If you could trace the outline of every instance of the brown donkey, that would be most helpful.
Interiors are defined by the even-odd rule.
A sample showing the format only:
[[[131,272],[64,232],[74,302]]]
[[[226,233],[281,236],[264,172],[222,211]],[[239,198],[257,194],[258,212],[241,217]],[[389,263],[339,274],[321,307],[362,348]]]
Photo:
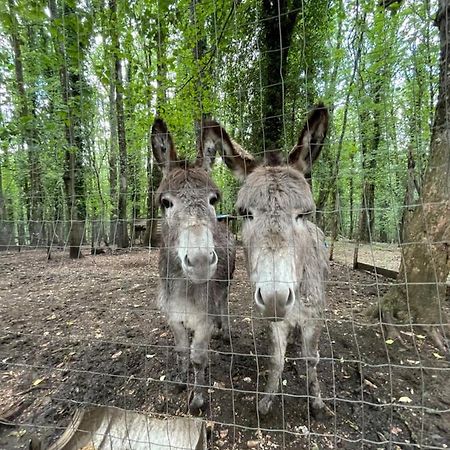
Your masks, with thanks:
[[[323,323],[323,312],[325,305],[324,283],[328,272],[328,264],[323,232],[309,218],[316,210],[308,180],[313,163],[319,155],[325,138],[328,126],[328,110],[320,104],[311,113],[286,163],[278,152],[267,154],[264,162],[258,163],[231,139],[223,128],[215,122],[208,123],[203,130],[203,142],[207,148],[220,150],[227,166],[244,182],[239,191],[236,206],[244,220],[242,234],[246,254],[249,276],[254,288],[254,300],[260,313],[271,320],[272,342],[270,370],[264,396],[259,400],[258,407],[261,414],[267,414],[272,406],[274,395],[278,390],[284,364],[285,353],[289,335],[295,328],[300,328],[302,339],[302,354],[306,362],[310,403],[314,413],[324,412],[325,408],[321,395],[316,369],[319,360],[318,345]]]
[[[174,334],[177,363],[174,380],[183,385],[188,381],[189,360],[194,368],[194,384],[189,409],[196,413],[204,404],[201,386],[205,386],[205,372],[208,355],[208,348],[212,333],[216,325],[221,328],[224,336],[229,336],[228,321],[228,296],[229,284],[233,274],[235,261],[235,246],[234,239],[226,225],[217,221],[214,205],[219,199],[219,190],[212,180],[209,173],[214,161],[214,153],[208,155],[203,149],[199,150],[196,160],[193,164],[178,159],[173,141],[164,122],[157,118],[153,125],[151,138],[154,157],[163,172],[163,178],[157,192],[157,200],[162,211],[162,231],[163,245],[160,252],[159,263],[160,280],[159,305],[168,318],[169,325]],[[189,332],[194,333],[189,344]]]

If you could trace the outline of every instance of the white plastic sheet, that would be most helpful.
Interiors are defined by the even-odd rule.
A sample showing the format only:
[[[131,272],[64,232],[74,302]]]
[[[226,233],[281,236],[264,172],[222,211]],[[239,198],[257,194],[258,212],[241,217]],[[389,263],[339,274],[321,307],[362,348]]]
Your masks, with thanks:
[[[60,438],[48,450],[202,450],[206,450],[206,428],[203,420],[187,417],[165,418],[155,418],[139,413],[111,407],[96,407],[77,411],[68,427]]]

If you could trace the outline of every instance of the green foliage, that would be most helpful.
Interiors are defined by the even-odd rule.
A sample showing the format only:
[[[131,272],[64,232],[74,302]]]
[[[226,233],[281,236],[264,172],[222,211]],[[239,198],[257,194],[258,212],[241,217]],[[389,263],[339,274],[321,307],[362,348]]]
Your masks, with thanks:
[[[159,0],[117,0],[117,20],[112,22],[108,0],[57,2],[58,16],[51,21],[47,0],[14,0],[14,15],[5,0],[0,8],[0,79],[2,98],[0,105],[1,191],[7,196],[14,221],[27,220],[30,214],[30,164],[39,172],[41,220],[55,220],[69,217],[63,200],[67,126],[76,121],[75,133],[84,146],[80,157],[87,216],[110,220],[116,202],[111,172],[116,171],[115,146],[111,139],[115,112],[111,105],[110,92],[113,57],[116,51],[123,64],[123,88],[128,159],[129,218],[136,213],[145,218],[148,208],[148,191],[155,188],[150,177],[149,131],[156,112],[166,120],[176,140],[179,155],[193,158],[196,153],[196,128],[203,115],[211,116],[222,122],[230,133],[251,153],[258,155],[263,152],[263,116],[267,56],[264,51],[261,1],[255,0]],[[330,232],[337,191],[339,199],[341,235],[347,236],[358,228],[358,214],[365,182],[375,184],[373,239],[397,240],[407,181],[407,157],[409,148],[413,149],[418,179],[422,177],[427,161],[438,77],[438,40],[428,3],[406,0],[386,10],[372,1],[309,1],[291,3],[300,7],[288,55],[286,76],[284,80],[284,126],[280,132],[285,152],[293,145],[309,107],[322,100],[332,109],[332,120],[328,143],[314,172],[314,195],[325,213],[323,226]],[[238,184],[224,165],[219,163],[214,170],[214,177],[223,193],[218,209],[223,213],[232,213]],[[23,102],[18,89],[14,64],[13,32],[17,33],[21,46],[27,114],[20,114]],[[62,97],[60,66],[65,63],[76,80],[77,91],[67,105]],[[111,33],[117,34],[119,49],[112,48]],[[31,154],[26,138],[31,135],[35,153]],[[362,40],[359,55],[357,49],[359,35]],[[358,70],[352,79],[356,58]]]

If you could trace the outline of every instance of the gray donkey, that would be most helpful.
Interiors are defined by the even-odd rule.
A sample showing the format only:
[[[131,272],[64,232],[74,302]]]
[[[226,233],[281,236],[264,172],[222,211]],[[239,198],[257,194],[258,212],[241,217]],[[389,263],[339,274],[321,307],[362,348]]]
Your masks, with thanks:
[[[242,234],[250,279],[254,288],[254,299],[257,308],[264,317],[271,319],[272,342],[270,370],[264,396],[259,400],[258,407],[261,414],[267,414],[272,406],[274,395],[277,391],[284,366],[285,352],[289,336],[296,327],[302,332],[302,353],[307,365],[307,375],[310,403],[314,414],[329,411],[322,402],[316,367],[319,360],[318,345],[323,323],[323,312],[325,305],[324,283],[328,272],[327,252],[322,231],[309,219],[314,212],[315,206],[308,181],[312,164],[319,155],[328,129],[328,110],[320,104],[310,114],[296,144],[285,162],[278,152],[266,153],[264,162],[258,163],[230,138],[224,129],[214,122],[208,123],[203,132],[203,140],[207,148],[220,150],[227,166],[244,182],[239,191],[236,207],[244,219]]]
[[[224,336],[229,336],[228,319],[228,288],[234,271],[235,257],[235,242],[226,225],[217,221],[214,205],[219,199],[219,191],[208,173],[214,162],[214,153],[207,154],[203,149],[199,149],[196,160],[193,164],[178,159],[173,141],[165,123],[157,118],[153,125],[151,138],[154,157],[163,173],[163,178],[157,192],[156,199],[162,211],[162,231],[163,245],[160,251],[159,264],[160,281],[159,306],[166,315],[175,340],[177,361],[174,380],[183,385],[188,381],[189,359],[194,368],[194,385],[189,407],[192,412],[197,412],[204,404],[201,386],[205,386],[205,372],[208,356],[208,348],[211,336],[216,327],[221,329]],[[189,332],[193,333],[191,345],[189,343]]]

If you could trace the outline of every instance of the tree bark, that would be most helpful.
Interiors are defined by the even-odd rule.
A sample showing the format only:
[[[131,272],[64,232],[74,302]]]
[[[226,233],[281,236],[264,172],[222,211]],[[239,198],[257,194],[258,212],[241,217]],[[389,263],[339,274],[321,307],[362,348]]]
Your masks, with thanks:
[[[60,82],[62,99],[66,109],[67,117],[65,121],[65,132],[67,144],[65,152],[64,182],[67,206],[70,220],[68,242],[70,258],[75,259],[82,257],[81,248],[83,237],[83,228],[86,215],[84,180],[83,153],[83,144],[80,117],[80,113],[77,109],[81,94],[81,76],[79,70],[80,59],[82,50],[79,45],[76,33],[77,25],[60,30],[57,22],[59,18],[58,7],[55,0],[49,0],[49,8],[56,33],[54,40],[56,49],[60,56]],[[65,3],[62,4],[62,16],[76,17],[74,10]],[[67,48],[73,46],[78,50],[75,52],[67,52]]]
[[[159,207],[155,201],[155,195],[162,178],[161,172],[154,163],[151,141],[151,128],[148,135],[147,156],[147,225],[146,232],[144,236],[144,246],[156,247],[159,245],[158,238],[158,211]],[[165,62],[166,52],[167,29],[165,27],[164,18],[159,18],[158,23],[158,30],[155,36],[155,41],[157,61],[156,60],[157,72],[156,111],[156,115],[159,116],[163,113],[164,106],[167,100],[167,66]],[[147,50],[146,48],[148,70],[150,71],[151,63],[151,46],[150,41]],[[151,108],[150,99],[149,95],[149,111]]]
[[[27,203],[30,244],[35,246],[43,242],[42,223],[43,216],[41,178],[39,163],[36,131],[35,128],[35,116],[34,112],[30,111],[29,102],[25,87],[23,62],[22,53],[22,44],[19,32],[19,24],[16,15],[16,6],[13,0],[8,0],[9,14],[11,23],[10,34],[14,55],[15,80],[18,97],[19,109],[18,107],[21,124],[20,131],[22,140],[26,145],[28,156],[28,162],[29,182],[27,192]]]
[[[8,200],[5,196],[3,190],[2,162],[0,158],[0,250],[7,250],[10,246],[14,244],[13,231],[13,227],[14,223],[9,213],[7,204]]]
[[[118,211],[117,240],[118,247],[127,248],[129,244],[127,224],[127,178],[128,174],[127,147],[123,98],[123,87],[122,66],[119,53],[120,49],[119,37],[115,27],[117,23],[117,4],[116,0],[110,0],[109,5],[111,13],[111,21],[112,25],[111,34],[111,39],[114,63],[113,66],[115,86],[115,91],[117,126],[118,145],[119,155],[119,188]]]
[[[262,148],[266,148],[266,156],[270,159],[270,152],[283,148],[283,124],[284,116],[285,80],[286,79],[288,54],[295,25],[302,5],[302,1],[294,0],[290,6],[288,0],[263,0],[262,5],[263,23],[262,40],[265,44],[263,48],[266,54],[265,62],[266,72],[263,106],[263,137]]]
[[[381,317],[387,322],[398,320],[426,329],[437,346],[443,351],[448,352],[448,342],[449,324],[443,308],[446,292],[446,284],[450,267],[450,147],[450,106],[449,102],[450,86],[450,52],[450,27],[449,0],[440,0],[436,24],[439,28],[441,49],[440,60],[440,76],[439,91],[430,145],[430,152],[427,169],[425,173],[420,200],[405,222],[404,233],[404,241],[401,246],[402,257],[397,284],[391,288],[383,299],[381,307]],[[399,336],[393,326],[388,329],[394,336]]]
[[[115,90],[114,69],[112,65],[111,66],[109,85],[109,118],[110,130],[109,161],[109,193],[111,206],[110,215],[110,230],[109,243],[113,245],[117,244],[118,203],[117,188],[117,163],[118,147],[117,126],[116,107]]]

